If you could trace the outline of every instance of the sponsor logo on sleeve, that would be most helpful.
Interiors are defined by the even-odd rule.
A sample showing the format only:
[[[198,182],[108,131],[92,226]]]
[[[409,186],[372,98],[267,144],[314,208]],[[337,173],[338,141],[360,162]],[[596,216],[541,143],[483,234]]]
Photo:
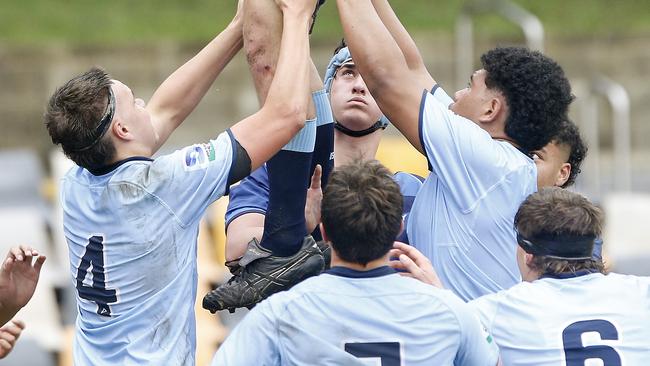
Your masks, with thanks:
[[[184,162],[184,166],[185,170],[189,171],[194,170],[203,169],[207,166],[209,162],[209,158],[204,145],[194,145],[185,149]]]
[[[212,142],[207,142],[209,143],[202,144],[206,152],[208,159],[209,162],[216,160],[216,153],[215,148]]]

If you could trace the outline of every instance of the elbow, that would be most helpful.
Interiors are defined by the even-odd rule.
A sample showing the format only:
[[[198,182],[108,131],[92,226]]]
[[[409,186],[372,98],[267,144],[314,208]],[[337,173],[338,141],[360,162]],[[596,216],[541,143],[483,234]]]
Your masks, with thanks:
[[[267,115],[269,116],[269,120],[274,121],[286,131],[294,134],[304,127],[307,116],[307,106],[303,103],[279,102],[281,103],[269,103],[265,104],[264,108],[267,109]]]
[[[303,103],[299,103],[293,104],[288,103],[280,107],[283,111],[280,118],[284,121],[285,125],[295,131],[296,133],[304,127],[307,116],[307,106]]]

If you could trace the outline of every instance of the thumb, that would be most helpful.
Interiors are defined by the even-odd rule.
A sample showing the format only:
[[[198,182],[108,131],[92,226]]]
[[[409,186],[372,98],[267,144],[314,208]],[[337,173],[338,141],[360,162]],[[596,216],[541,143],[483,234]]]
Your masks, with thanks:
[[[37,259],[34,265],[35,270],[40,274],[41,269],[46,259],[46,256],[42,255],[40,255]]]
[[[320,189],[321,187],[322,168],[320,164],[317,164],[314,170],[314,172],[311,179],[311,183],[310,188],[313,189]]]

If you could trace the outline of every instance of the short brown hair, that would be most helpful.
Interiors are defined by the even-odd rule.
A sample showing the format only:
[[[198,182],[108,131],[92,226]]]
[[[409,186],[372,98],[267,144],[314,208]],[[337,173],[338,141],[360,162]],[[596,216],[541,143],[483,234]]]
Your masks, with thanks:
[[[78,165],[88,169],[103,166],[115,156],[115,148],[109,134],[104,135],[95,145],[83,151],[77,151],[72,147],[93,141],[97,138],[95,130],[107,108],[109,97],[109,92],[112,82],[110,77],[104,70],[95,67],[72,79],[56,90],[50,99],[44,117],[45,125],[54,144],[60,144],[65,154]]]
[[[376,160],[372,160],[367,162],[357,161],[336,169],[331,175],[322,202],[322,223],[334,249],[339,257],[345,261],[365,265],[369,262],[380,258],[388,252],[401,228],[403,199],[399,187],[393,178],[391,172]]]
[[[528,238],[547,235],[566,236],[592,236],[596,238],[601,236],[604,219],[603,211],[582,195],[557,187],[547,187],[529,196],[521,205],[515,217],[515,227],[520,234]],[[605,273],[603,260],[592,259],[580,260],[563,260],[534,255],[531,265],[532,269],[543,274],[555,274],[585,270],[590,270]]]

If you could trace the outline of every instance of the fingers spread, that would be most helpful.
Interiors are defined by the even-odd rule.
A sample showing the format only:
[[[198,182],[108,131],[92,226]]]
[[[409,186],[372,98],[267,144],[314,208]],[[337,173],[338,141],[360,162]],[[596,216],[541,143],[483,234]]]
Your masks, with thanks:
[[[11,323],[12,323],[21,330],[25,328],[25,323],[21,320],[16,319],[11,321]]]
[[[6,353],[12,349],[12,344],[6,340],[0,338],[0,356],[3,357],[7,354]]]
[[[24,256],[22,249],[19,247],[12,247],[9,252],[12,258],[19,262],[23,260]]]
[[[16,336],[12,334],[8,331],[3,331],[0,331],[0,339],[4,340],[10,343],[11,345],[15,344],[16,338]]]
[[[9,256],[6,258],[2,265],[2,271],[7,272],[11,272],[11,271],[13,267],[14,261],[13,257]]]

